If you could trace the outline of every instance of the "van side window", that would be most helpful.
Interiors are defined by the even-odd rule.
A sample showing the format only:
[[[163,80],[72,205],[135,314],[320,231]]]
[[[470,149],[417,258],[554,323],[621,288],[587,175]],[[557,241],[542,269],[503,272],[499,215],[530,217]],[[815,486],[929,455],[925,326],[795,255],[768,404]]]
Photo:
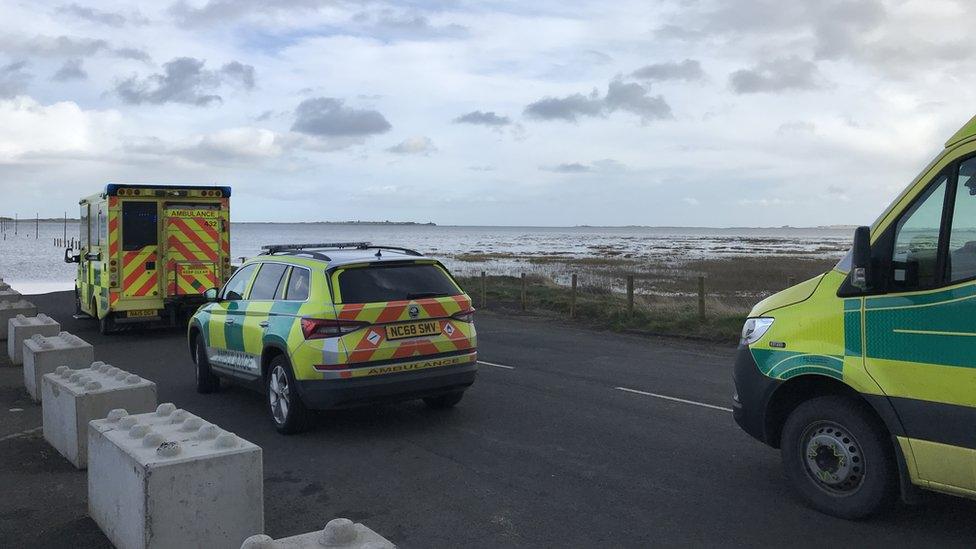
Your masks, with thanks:
[[[907,291],[935,287],[942,279],[937,271],[938,257],[938,248],[945,196],[947,176],[941,174],[905,213],[899,221],[896,228],[892,260],[891,284],[894,291]]]
[[[221,295],[221,300],[241,300],[257,264],[250,264],[239,269],[227,283]]]
[[[956,188],[949,235],[947,267],[950,282],[956,282],[976,277],[976,157],[960,163]]]

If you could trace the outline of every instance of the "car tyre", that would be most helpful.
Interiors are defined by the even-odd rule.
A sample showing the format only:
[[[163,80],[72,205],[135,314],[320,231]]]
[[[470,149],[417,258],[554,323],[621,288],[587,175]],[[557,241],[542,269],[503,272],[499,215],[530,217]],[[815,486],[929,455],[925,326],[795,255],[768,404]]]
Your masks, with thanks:
[[[450,393],[433,397],[427,397],[423,399],[424,403],[430,408],[435,409],[447,409],[452,408],[462,400],[465,391],[457,391],[459,392]]]
[[[825,396],[809,400],[796,407],[785,422],[782,432],[781,455],[786,475],[797,493],[808,505],[823,513],[846,519],[860,519],[875,513],[888,504],[896,493],[897,471],[892,444],[883,425],[865,403],[844,396]]]
[[[205,394],[213,393],[219,390],[220,386],[220,378],[213,373],[210,365],[202,335],[197,335],[195,343],[196,349],[195,354],[196,378],[196,389],[198,393]]]
[[[278,432],[286,435],[299,433],[307,429],[309,414],[300,397],[290,364],[284,355],[275,356],[269,365],[266,380],[266,391],[269,414],[273,424]]]

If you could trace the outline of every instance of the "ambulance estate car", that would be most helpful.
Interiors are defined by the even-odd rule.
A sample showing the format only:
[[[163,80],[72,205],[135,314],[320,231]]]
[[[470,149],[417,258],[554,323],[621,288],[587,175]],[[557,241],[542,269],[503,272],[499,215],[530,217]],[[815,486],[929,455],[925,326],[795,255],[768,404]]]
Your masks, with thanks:
[[[736,393],[733,399],[735,421],[750,435],[780,450],[788,479],[806,502],[823,512],[846,518],[862,517],[875,511],[899,491],[909,501],[919,488],[976,498],[976,117],[949,139],[944,149],[870,227],[857,228],[852,250],[833,270],[774,295],[756,305],[744,327],[734,373]]]
[[[358,243],[265,246],[265,253],[244,263],[218,293],[216,289],[207,292],[211,302],[201,307],[191,319],[188,330],[189,349],[196,366],[198,392],[207,393],[218,390],[221,378],[233,379],[264,390],[271,419],[281,433],[295,433],[305,428],[307,410],[349,407],[376,402],[421,399],[432,408],[454,407],[475,379],[477,371],[476,334],[471,301],[442,264],[411,250]]]
[[[161,323],[174,326],[204,302],[203,294],[207,289],[221,285],[230,273],[229,218],[230,187],[108,184],[103,191],[80,200],[79,250],[65,249],[65,262],[78,264],[76,282],[76,311],[99,320],[101,333],[113,332],[118,326],[136,323]]]

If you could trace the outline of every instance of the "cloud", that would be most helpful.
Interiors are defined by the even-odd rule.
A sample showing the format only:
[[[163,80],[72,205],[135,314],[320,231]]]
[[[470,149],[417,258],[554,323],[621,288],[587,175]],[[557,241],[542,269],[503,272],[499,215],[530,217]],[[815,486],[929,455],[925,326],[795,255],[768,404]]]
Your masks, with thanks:
[[[593,166],[588,165],[577,162],[572,162],[570,163],[562,163],[555,166],[544,167],[540,167],[541,170],[559,173],[576,174],[590,172],[594,170]]]
[[[12,99],[0,100],[0,127],[5,128],[0,134],[0,164],[35,163],[49,159],[58,159],[59,166],[67,156],[73,158],[98,155],[114,147],[120,119],[119,113],[112,111],[89,111],[81,109],[76,103],[68,101],[45,105],[29,97],[22,95]]]
[[[699,200],[693,197],[685,197],[681,199],[682,202],[690,206],[695,207],[700,206],[700,203],[701,204]]]
[[[59,69],[52,77],[53,80],[58,81],[81,80],[87,79],[88,75],[82,66],[82,59],[67,59]]]
[[[32,38],[25,38],[5,33],[0,38],[0,49],[9,54],[18,54],[45,57],[69,57],[90,56],[111,48],[107,40],[99,39],[70,37],[65,35],[57,36],[47,36],[39,35]]]
[[[179,24],[190,26],[218,24],[224,24],[254,14],[275,15],[284,13],[314,10],[320,7],[326,7],[334,5],[334,1],[326,0],[209,0],[199,7],[194,7],[184,0],[179,0],[170,6],[167,11]]]
[[[495,167],[491,165],[474,165],[467,168],[471,171],[482,172],[490,172],[495,171]]]
[[[170,159],[175,156],[196,163],[206,165],[229,165],[238,164],[251,165],[255,162],[280,157],[287,149],[286,138],[270,130],[252,127],[237,127],[196,135],[174,142],[168,142],[153,136],[130,139],[123,144],[123,151],[142,160],[151,159]]]
[[[121,13],[105,11],[73,3],[67,5],[63,5],[57,8],[57,13],[68,15],[94,23],[115,27],[122,27],[129,23],[134,24],[147,24],[148,20],[136,11],[127,16]]]
[[[163,74],[154,74],[142,79],[133,76],[117,83],[114,90],[124,102],[131,104],[147,103],[152,104],[179,103],[201,106],[206,106],[223,101],[221,96],[213,93],[224,81],[239,82],[247,89],[253,88],[254,82],[253,67],[235,62],[226,64],[218,72],[204,69],[205,61],[188,57],[180,57],[163,64]]]
[[[585,96],[578,93],[560,98],[547,97],[530,104],[525,108],[524,113],[527,117],[542,120],[561,120],[576,123],[580,117],[601,117],[616,111],[625,111],[639,115],[643,123],[655,120],[672,118],[672,113],[669,105],[662,96],[650,96],[647,88],[637,83],[627,83],[618,78],[609,83],[607,94],[602,98],[596,90]]]
[[[812,90],[824,87],[824,79],[814,62],[802,59],[797,56],[792,56],[760,62],[750,69],[740,69],[730,74],[729,83],[733,91],[738,94],[759,93],[773,93],[785,91],[804,90]]]
[[[607,110],[611,112],[622,110],[637,114],[644,123],[654,120],[667,119],[672,118],[672,113],[670,107],[662,96],[650,96],[648,90],[636,83],[626,83],[620,80],[614,80],[609,85],[607,94],[604,101]]]
[[[8,34],[0,34],[0,50],[10,55],[38,57],[70,58],[89,57],[99,54],[103,54],[149,62],[150,58],[144,51],[129,47],[114,48],[107,40],[82,37],[74,37],[65,35],[53,36],[38,35],[30,38]]]
[[[501,116],[492,111],[486,112],[476,110],[457,117],[452,121],[455,123],[461,123],[490,126],[495,127],[505,126],[512,123],[511,119],[506,116]]]
[[[321,137],[363,137],[376,134],[380,134],[390,130],[392,126],[382,114],[374,110],[346,107],[343,100],[334,98],[320,97],[303,100],[295,109],[295,120],[290,130],[309,135]]]
[[[574,94],[560,98],[550,97],[545,97],[525,107],[524,113],[527,117],[542,120],[562,120],[570,122],[576,122],[580,116],[594,117],[603,115],[604,109],[603,101],[600,97],[598,92],[594,89],[589,95],[585,96],[579,93]]]
[[[255,74],[254,67],[250,65],[245,65],[237,61],[233,61],[224,65],[221,69],[222,74],[232,80],[238,81],[245,89],[252,90],[255,86]]]
[[[19,61],[0,67],[0,98],[10,98],[24,93],[33,76],[25,71],[28,64],[26,61]]]
[[[463,38],[468,35],[468,28],[457,24],[435,25],[424,15],[416,13],[403,13],[388,9],[382,9],[375,13],[361,12],[352,17],[354,22],[366,24],[364,29],[369,35],[386,40],[413,40],[454,39]]]
[[[150,55],[144,51],[140,49],[128,47],[121,48],[118,48],[113,51],[118,57],[146,62],[147,63],[151,63],[152,59]]]
[[[636,70],[631,75],[632,77],[644,80],[655,81],[678,80],[691,81],[703,80],[705,75],[698,60],[686,59],[684,61],[678,62],[667,62],[647,65]]]
[[[399,154],[422,155],[427,156],[437,150],[431,139],[425,136],[415,136],[406,139],[400,143],[385,150],[388,152]]]

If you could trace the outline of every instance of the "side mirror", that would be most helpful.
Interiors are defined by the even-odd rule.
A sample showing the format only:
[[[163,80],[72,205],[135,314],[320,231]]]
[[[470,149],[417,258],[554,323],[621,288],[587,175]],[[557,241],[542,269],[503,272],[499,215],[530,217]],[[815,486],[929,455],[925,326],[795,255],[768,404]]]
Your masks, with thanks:
[[[871,262],[870,231],[869,227],[862,226],[855,229],[853,245],[852,251],[851,284],[863,292],[870,287],[871,273]]]
[[[211,288],[206,290],[203,294],[207,301],[212,302],[217,301],[218,293],[218,288]]]
[[[89,261],[101,261],[101,254],[102,253],[99,252],[95,253],[89,253],[85,254],[85,259]]]
[[[73,255],[69,254],[74,250],[71,248],[66,248],[64,254],[64,263],[80,263],[80,255]]]

